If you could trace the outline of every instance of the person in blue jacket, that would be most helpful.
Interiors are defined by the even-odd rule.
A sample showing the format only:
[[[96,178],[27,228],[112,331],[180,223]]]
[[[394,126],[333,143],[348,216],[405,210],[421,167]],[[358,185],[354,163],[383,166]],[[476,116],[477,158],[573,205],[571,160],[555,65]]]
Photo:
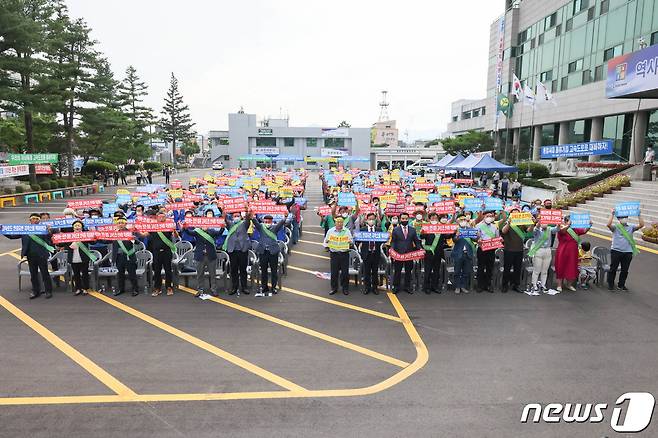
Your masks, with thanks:
[[[287,218],[274,224],[272,215],[267,214],[263,218],[262,224],[256,217],[251,219],[255,229],[259,232],[258,239],[258,243],[256,247],[256,253],[259,257],[259,261],[261,273],[261,286],[260,291],[254,296],[263,296],[277,293],[276,288],[278,280],[278,257],[280,250],[277,237],[277,233],[286,225],[292,221],[292,215],[288,214]],[[271,272],[271,287],[268,288],[268,267]]]
[[[457,222],[459,226],[454,241],[454,246],[451,255],[454,265],[454,281],[455,293],[469,293],[470,280],[473,272],[473,257],[475,249],[475,243],[469,238],[462,237],[460,231],[469,227],[469,222],[466,216],[462,215],[458,217]]]

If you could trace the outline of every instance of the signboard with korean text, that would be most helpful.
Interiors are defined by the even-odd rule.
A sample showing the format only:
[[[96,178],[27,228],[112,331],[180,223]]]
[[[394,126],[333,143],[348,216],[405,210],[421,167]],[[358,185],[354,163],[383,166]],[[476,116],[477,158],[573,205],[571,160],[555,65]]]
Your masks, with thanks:
[[[481,239],[479,242],[479,246],[482,251],[488,251],[493,250],[504,247],[503,237],[495,237],[497,238],[485,239]]]
[[[4,178],[20,176],[24,176],[29,174],[29,165],[17,165],[15,166],[0,166],[0,178]]]
[[[615,205],[615,213],[616,217],[640,216],[640,201],[630,201],[626,202],[619,203]]]
[[[406,261],[422,260],[425,256],[425,250],[419,250],[406,253],[402,254],[398,253],[391,248],[389,251],[389,255],[392,260],[405,262]]]
[[[611,98],[653,98],[658,97],[658,45],[653,45],[646,48],[610,59],[608,62],[608,67],[606,87],[606,97]]]
[[[358,231],[360,232],[355,232],[354,237],[354,241],[378,242],[387,242],[389,238],[388,232],[372,232]]]
[[[556,225],[562,223],[562,210],[542,209],[540,212],[540,225]]]
[[[426,223],[422,225],[421,230],[423,234],[453,234],[457,231],[458,227],[456,224],[430,224]]]
[[[0,230],[1,234],[6,235],[17,235],[40,234],[47,234],[48,230],[46,225],[36,224],[5,224],[0,226]]]
[[[41,153],[19,154],[15,154],[11,153],[13,154],[9,154],[8,159],[9,165],[37,164],[52,163],[58,163],[58,153]]]
[[[221,228],[225,227],[225,222],[224,218],[220,217],[192,217],[188,218],[185,218],[183,225],[186,228],[192,227],[205,229],[210,228]]]
[[[85,232],[76,232],[56,233],[51,236],[52,242],[55,244],[73,242],[87,242],[96,240],[96,231],[87,231]]]
[[[510,223],[513,225],[531,225],[534,223],[532,214],[528,212],[521,212],[517,213],[510,213]]]
[[[599,141],[594,141],[581,143],[560,145],[542,146],[540,152],[540,157],[543,159],[548,159],[566,157],[579,157],[597,155],[609,155],[613,153],[613,140],[601,140]]]
[[[174,231],[176,227],[173,220],[166,220],[163,222],[144,222],[140,221],[135,223],[135,229],[140,232],[163,232]]]
[[[576,229],[583,229],[590,228],[590,222],[591,220],[590,213],[571,213],[570,216],[571,228]]]
[[[102,199],[91,199],[89,200],[76,200],[67,202],[67,207],[74,209],[97,208],[102,205]]]

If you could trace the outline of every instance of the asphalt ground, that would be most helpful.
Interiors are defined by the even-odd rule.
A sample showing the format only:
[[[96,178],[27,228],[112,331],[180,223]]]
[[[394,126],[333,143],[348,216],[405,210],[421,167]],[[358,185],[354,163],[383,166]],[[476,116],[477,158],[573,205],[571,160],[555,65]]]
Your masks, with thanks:
[[[187,288],[170,297],[96,295],[78,298],[60,288],[52,299],[28,300],[29,280],[18,293],[15,256],[5,253],[16,248],[16,242],[0,238],[0,327],[0,437],[151,437],[356,436],[398,437],[489,436],[493,437],[618,436],[609,425],[615,399],[625,392],[644,391],[658,395],[658,328],[656,280],[657,255],[643,251],[632,263],[628,294],[599,289],[536,297],[513,293],[454,295],[363,295],[353,288],[351,295],[328,296],[329,282],[312,274],[329,271],[317,217],[308,210],[301,242],[293,248],[288,275],[283,279],[284,291],[271,298],[220,295],[216,300],[198,301]],[[526,403],[609,403],[604,422],[596,424],[522,424],[519,419]],[[58,201],[37,206],[0,209],[1,223],[23,222],[31,211],[61,212],[64,203]],[[315,175],[309,176],[309,202],[319,202],[319,186]],[[656,414],[652,423],[640,436],[658,436]],[[605,240],[590,238],[594,245],[609,245]],[[182,175],[183,180],[206,171]]]

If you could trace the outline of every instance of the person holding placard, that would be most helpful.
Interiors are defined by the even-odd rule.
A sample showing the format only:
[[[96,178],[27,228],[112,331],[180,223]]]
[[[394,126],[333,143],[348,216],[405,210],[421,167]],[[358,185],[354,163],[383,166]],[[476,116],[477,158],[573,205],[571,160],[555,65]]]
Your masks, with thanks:
[[[259,222],[256,217],[252,217],[251,221],[255,229],[259,232],[258,243],[255,251],[259,258],[259,262],[261,274],[261,284],[260,289],[255,296],[264,296],[273,294],[277,294],[278,274],[278,257],[280,252],[280,248],[278,243],[277,234],[283,227],[292,221],[292,215],[289,213],[285,220],[281,220],[274,225],[272,215],[268,214],[263,217],[263,223]],[[271,286],[268,288],[268,272],[271,279]]]
[[[478,287],[475,291],[479,293],[483,291],[494,292],[491,283],[493,275],[493,268],[495,260],[495,250],[483,251],[481,247],[478,247],[477,254],[477,259],[478,263],[477,270]],[[481,221],[476,226],[479,232],[479,242],[500,237],[500,233],[498,228],[495,224],[495,212],[491,211],[486,211]]]
[[[233,295],[240,292],[246,295],[250,294],[247,279],[248,253],[251,245],[248,233],[252,215],[251,211],[245,212],[243,211],[230,214],[226,214],[225,220],[228,233],[221,249],[228,253],[230,260],[230,272],[232,288],[228,295]],[[208,232],[210,235],[213,230],[209,229]],[[220,230],[214,230],[216,234]],[[216,272],[213,268],[212,273]]]
[[[633,256],[639,253],[637,246],[633,237],[633,233],[643,228],[645,224],[640,212],[638,210],[638,225],[630,224],[627,216],[617,216],[618,222],[613,225],[615,217],[615,209],[613,209],[607,225],[608,229],[613,233],[611,247],[611,254],[610,267],[607,280],[609,290],[613,291],[617,270],[621,265],[621,269],[617,285],[618,290],[627,291],[626,282],[628,272]]]
[[[365,241],[360,243],[360,252],[363,263],[364,289],[363,293],[367,294],[371,292],[378,296],[379,276],[379,268],[381,256],[381,250],[382,242],[370,241]],[[363,232],[380,232],[381,228],[377,222],[375,213],[369,213],[366,217],[366,223],[359,229]]]
[[[329,248],[330,254],[330,280],[331,290],[329,294],[332,295],[337,294],[339,281],[344,296],[349,294],[349,250],[350,246],[353,242],[352,234],[344,225],[344,217],[338,217],[335,221],[335,226],[329,229],[324,239],[323,246]]]
[[[391,248],[399,254],[404,254],[415,250],[422,249],[421,243],[416,232],[415,228],[409,225],[409,216],[407,212],[400,214],[400,224],[393,229],[391,237]],[[403,261],[393,260],[394,271],[393,284],[393,293],[396,294],[400,291],[401,275],[403,267],[405,271],[404,291],[412,295],[411,284],[411,272],[414,262],[412,261]]]
[[[426,294],[434,293],[441,294],[440,287],[439,289],[442,262],[445,248],[448,247],[447,239],[454,239],[454,234],[422,233],[420,237],[426,252],[424,260],[424,276],[423,289]],[[447,215],[439,215],[433,212],[429,214],[429,225],[448,224],[448,219]]]
[[[578,263],[578,259],[580,240],[580,236],[587,233],[589,229],[571,229],[570,216],[564,216],[563,223],[558,226],[559,230],[557,233],[558,245],[555,258],[555,267],[557,284],[556,288],[558,292],[562,291],[563,286],[569,290],[575,292],[576,290],[573,284],[577,279],[579,274]]]
[[[128,278],[132,287],[132,296],[137,296],[139,293],[136,271],[137,267],[136,252],[134,246],[134,239],[122,239],[112,241],[112,259],[116,262],[118,281],[118,289],[114,295],[119,295],[125,292],[126,271],[128,274]],[[118,217],[115,222],[118,231],[123,232],[127,231],[127,220],[123,217]]]
[[[534,225],[516,225],[515,213],[520,213],[519,208],[512,208],[506,220],[500,221],[499,225],[500,233],[504,242],[504,265],[501,292],[506,293],[510,285],[515,292],[519,293],[523,292],[519,289],[521,273],[523,262],[524,246],[528,233],[533,230]]]
[[[533,230],[533,243],[527,255],[532,259],[533,266],[532,281],[531,285],[534,293],[538,292],[545,289],[547,281],[549,268],[551,267],[552,255],[551,245],[552,238],[556,233],[558,228],[555,226],[550,226],[546,224],[538,224],[538,218],[536,218]]]
[[[93,259],[94,263],[96,260],[85,242],[70,242],[72,243],[61,244],[59,249],[67,251],[67,258],[68,262],[71,266],[73,272],[72,279],[74,295],[87,295],[90,290],[89,271],[89,262]],[[72,232],[80,233],[84,231],[84,223],[80,220],[76,220],[72,225]]]
[[[148,237],[148,248],[153,255],[153,275],[154,289],[151,296],[159,296],[162,292],[162,270],[164,270],[165,276],[164,285],[166,289],[166,295],[173,295],[173,279],[172,262],[173,258],[176,253],[176,248],[172,240],[173,236],[179,237],[175,229],[172,231],[162,231],[142,233],[142,237]],[[167,219],[165,209],[160,209],[156,216],[158,223],[165,223]]]
[[[473,259],[476,249],[476,245],[473,241],[476,236],[468,236],[464,233],[470,225],[467,217],[461,214],[457,220],[459,227],[455,235],[453,248],[451,254],[454,266],[454,281],[455,293],[469,293],[470,279],[473,272]],[[475,228],[475,233],[480,233]]]

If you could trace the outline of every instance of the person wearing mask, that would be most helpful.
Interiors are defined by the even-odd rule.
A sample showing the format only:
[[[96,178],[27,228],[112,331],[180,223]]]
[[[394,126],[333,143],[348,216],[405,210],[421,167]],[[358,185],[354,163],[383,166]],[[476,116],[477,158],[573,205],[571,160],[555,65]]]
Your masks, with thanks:
[[[142,237],[148,237],[148,248],[153,255],[153,274],[154,288],[152,296],[159,296],[162,292],[162,270],[164,270],[165,276],[165,286],[167,295],[174,295],[173,283],[172,261],[176,253],[176,248],[172,240],[173,236],[179,237],[175,230],[173,231],[142,233]],[[166,213],[164,209],[160,209],[156,216],[158,222],[166,222]]]
[[[521,293],[520,286],[521,273],[523,264],[524,245],[527,237],[527,233],[532,231],[534,227],[525,225],[516,225],[511,223],[511,214],[519,212],[518,208],[512,208],[506,220],[499,222],[499,230],[504,242],[504,265],[501,292],[506,293],[510,285],[515,292]]]
[[[297,202],[293,202],[289,209],[293,216],[292,225],[291,242],[294,246],[299,241],[299,235],[300,227],[302,219],[301,212],[301,206]]]
[[[611,254],[610,267],[607,280],[609,290],[613,291],[617,269],[621,266],[617,287],[621,291],[628,291],[626,284],[629,269],[633,256],[639,254],[635,241],[632,234],[645,226],[641,213],[638,217],[638,225],[630,224],[627,217],[617,217],[618,222],[613,225],[615,217],[615,211],[613,208],[607,226],[612,233]]]
[[[226,238],[221,248],[228,253],[230,261],[230,273],[232,288],[228,295],[238,294],[242,293],[246,295],[250,294],[247,279],[248,252],[251,247],[248,231],[251,223],[251,212],[241,212],[227,213],[225,218],[228,231]]]
[[[417,250],[422,248],[420,240],[414,227],[410,226],[408,213],[402,213],[400,216],[400,222],[398,226],[393,229],[391,237],[391,248],[399,254],[403,254]],[[405,272],[405,278],[403,290],[412,295],[411,284],[412,277],[411,273],[413,266],[413,261],[399,261],[393,260],[394,271],[393,284],[393,293],[396,294],[400,291],[401,281],[401,274],[403,267]]]
[[[441,272],[441,268],[444,251],[447,246],[447,240],[452,239],[454,235],[430,233],[427,234],[421,233],[420,239],[423,243],[423,247],[426,252],[424,263],[424,276],[423,289],[426,294],[435,293],[440,294],[441,292],[439,285],[441,284],[440,278]],[[448,224],[448,218],[445,214],[440,216],[434,212],[429,214],[429,225]]]
[[[379,268],[381,257],[381,248],[382,242],[364,241],[359,244],[360,255],[363,262],[364,289],[363,293],[367,294],[371,292],[378,296],[379,276]],[[366,222],[361,228],[361,232],[380,232],[380,227],[377,222],[375,213],[369,213],[366,217]]]
[[[136,251],[134,247],[134,239],[116,240],[112,241],[112,259],[116,261],[116,265],[118,272],[118,289],[113,295],[119,295],[125,293],[126,271],[128,274],[128,278],[132,287],[132,296],[137,296],[139,292],[136,270],[137,268]],[[118,231],[127,231],[127,221],[124,217],[120,217],[115,220],[115,224]]]
[[[653,164],[653,163],[655,159],[655,152],[652,145],[648,145],[645,153],[644,162],[646,164]]]
[[[349,250],[350,246],[353,242],[352,234],[344,225],[345,220],[342,216],[335,219],[335,226],[328,230],[323,242],[323,246],[329,249],[330,255],[330,280],[331,290],[328,294],[333,295],[337,293],[339,282],[344,295],[349,295]]]
[[[52,245],[50,231],[45,234],[7,235],[5,236],[10,239],[21,239],[21,259],[27,259],[32,287],[32,292],[28,299],[34,299],[41,295],[39,279],[39,274],[41,274],[45,292],[45,298],[49,300],[52,296],[52,284],[48,269],[48,260],[55,249]],[[31,225],[38,225],[40,222],[40,216],[37,212],[29,215],[29,221]]]
[[[451,254],[454,266],[454,281],[455,293],[469,293],[470,280],[473,273],[473,259],[475,252],[476,245],[471,238],[463,237],[464,230],[468,228],[470,224],[468,218],[463,215],[457,217],[457,222],[459,227],[455,235],[453,248]]]
[[[67,260],[72,269],[72,279],[74,295],[87,295],[90,290],[89,271],[89,265],[90,261],[96,262],[96,258],[90,250],[86,243],[82,242],[73,242],[62,244],[60,248],[67,251]],[[72,231],[77,233],[84,231],[84,225],[81,220],[77,220],[72,223]]]
[[[491,283],[493,275],[493,270],[495,259],[495,250],[484,251],[478,246],[477,255],[477,274],[478,286],[476,290],[479,293],[483,291],[494,292]],[[500,237],[499,229],[495,224],[495,212],[491,211],[486,211],[482,221],[475,226],[479,232],[479,241]]]
[[[147,172],[147,179],[149,184],[151,184],[153,183],[152,174],[153,176],[153,171],[150,169],[148,169]]]
[[[218,228],[213,228],[203,229],[198,227],[185,229],[193,239],[194,251],[194,259],[196,262],[196,273],[198,290],[195,296],[199,297],[204,294],[205,287],[205,272],[208,271],[210,294],[213,296],[218,296],[216,281],[217,255],[215,239],[224,231]],[[207,210],[205,216],[211,218],[215,216],[213,210]]]
[[[276,289],[278,281],[278,256],[280,252],[276,234],[286,225],[292,221],[292,215],[289,214],[285,220],[282,220],[275,224],[273,222],[273,216],[268,214],[263,217],[263,223],[259,222],[256,217],[251,218],[255,230],[259,232],[258,242],[255,253],[259,256],[259,262],[261,274],[261,286],[259,292],[254,296],[263,296],[277,293]],[[271,276],[271,286],[268,288],[268,268]]]
[[[535,225],[533,229],[533,243],[528,252],[528,257],[532,259],[533,269],[531,284],[532,292],[536,294],[546,289],[548,274],[552,259],[551,240],[552,235],[556,233],[558,228],[556,226],[542,225],[538,225],[538,218],[534,218]]]
[[[569,290],[575,292],[576,290],[572,283],[576,281],[578,277],[578,251],[580,243],[580,236],[587,233],[588,229],[572,229],[569,215],[563,218],[563,223],[559,225],[559,230],[557,233],[558,245],[555,258],[555,267],[557,283],[557,291],[561,292],[563,286]]]

